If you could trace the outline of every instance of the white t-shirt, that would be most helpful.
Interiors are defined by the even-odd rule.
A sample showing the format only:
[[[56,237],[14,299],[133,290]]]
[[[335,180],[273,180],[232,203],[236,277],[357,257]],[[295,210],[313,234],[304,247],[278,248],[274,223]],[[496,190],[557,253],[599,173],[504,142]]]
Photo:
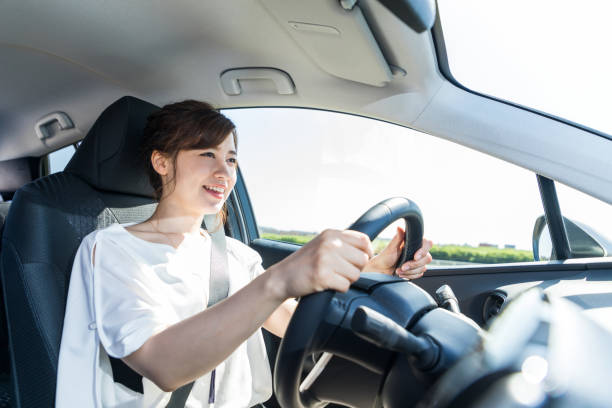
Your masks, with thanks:
[[[120,359],[135,351],[154,334],[205,309],[207,304],[210,266],[210,236],[188,235],[177,249],[167,245],[148,242],[133,235],[121,225],[115,224],[105,229],[93,232],[84,238],[75,257],[70,283],[59,357],[56,396],[56,406],[60,408],[73,407],[165,407],[171,396],[143,377],[143,395],[113,381],[108,355]],[[237,348],[216,370],[216,389],[215,406],[221,408],[230,407],[245,408],[267,400],[272,392],[270,369],[261,331],[257,331]],[[257,253],[237,240],[227,238],[230,296],[262,272],[261,259]],[[186,403],[186,407],[208,407],[210,373],[196,380]],[[95,245],[95,268],[91,256]]]

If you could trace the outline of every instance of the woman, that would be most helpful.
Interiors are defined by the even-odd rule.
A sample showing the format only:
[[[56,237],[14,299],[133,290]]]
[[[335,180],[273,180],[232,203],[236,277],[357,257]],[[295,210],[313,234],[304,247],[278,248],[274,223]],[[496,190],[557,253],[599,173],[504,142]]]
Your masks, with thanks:
[[[217,406],[249,407],[270,397],[271,379],[260,326],[282,338],[296,305],[294,298],[326,289],[346,291],[363,270],[392,274],[399,255],[403,233],[401,229],[380,256],[372,257],[371,243],[366,235],[352,231],[326,230],[291,256],[264,271],[258,253],[228,237],[227,250],[229,281],[229,298],[208,308],[211,238],[201,227],[205,214],[224,214],[224,204],[237,179],[237,142],[234,124],[205,102],[186,101],[165,106],[149,118],[144,134],[143,148],[150,180],[159,202],[154,214],[147,221],[134,225],[116,225],[94,232],[85,238],[75,258],[60,354],[57,390],[70,374],[69,353],[78,343],[70,317],[71,298],[83,296],[83,286],[73,280],[91,282],[91,290],[84,291],[96,314],[93,329],[101,346],[94,389],[96,403],[105,406],[166,406],[173,390],[195,380],[187,401],[187,406],[206,406],[211,402]],[[134,392],[113,381],[106,354],[122,360],[144,378],[141,392]],[[411,279],[422,275],[431,259],[431,241],[425,240],[414,259],[396,271],[400,276]],[[58,406],[76,406],[77,402],[58,392]]]

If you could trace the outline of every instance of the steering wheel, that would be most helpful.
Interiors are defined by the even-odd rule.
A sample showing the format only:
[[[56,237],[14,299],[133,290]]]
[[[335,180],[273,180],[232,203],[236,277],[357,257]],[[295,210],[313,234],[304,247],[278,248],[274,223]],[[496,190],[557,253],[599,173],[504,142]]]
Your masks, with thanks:
[[[274,384],[277,399],[281,406],[297,408],[314,408],[322,404],[309,391],[301,392],[299,388],[306,359],[312,353],[322,351],[329,336],[334,327],[324,323],[328,308],[336,292],[327,290],[301,298],[290,322],[279,348],[275,365]],[[423,234],[423,219],[419,208],[414,202],[402,197],[396,197],[382,201],[368,210],[353,224],[347,229],[363,232],[372,240],[389,225],[402,217],[406,223],[404,248],[397,264],[402,265],[406,260],[414,258],[414,253],[421,247]]]

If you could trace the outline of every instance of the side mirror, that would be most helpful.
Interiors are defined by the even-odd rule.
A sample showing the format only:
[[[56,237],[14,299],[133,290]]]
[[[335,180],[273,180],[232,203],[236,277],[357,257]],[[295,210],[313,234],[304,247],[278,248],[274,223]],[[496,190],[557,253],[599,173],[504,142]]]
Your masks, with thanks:
[[[604,257],[612,253],[612,242],[585,224],[573,221],[563,216],[570,247],[571,258],[600,257]],[[538,217],[534,225],[532,242],[534,258],[537,261],[541,260],[543,261],[556,259],[556,255],[553,248],[549,230],[544,215]]]
[[[431,29],[434,25],[436,13],[436,5],[435,0],[379,0],[382,5],[384,6],[396,16],[414,30],[415,32],[420,33]]]

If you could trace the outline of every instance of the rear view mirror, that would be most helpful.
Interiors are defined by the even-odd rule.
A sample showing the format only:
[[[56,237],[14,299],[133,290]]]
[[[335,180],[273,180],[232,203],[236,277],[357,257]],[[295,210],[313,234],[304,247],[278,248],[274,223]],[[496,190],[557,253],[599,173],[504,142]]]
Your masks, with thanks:
[[[436,7],[435,0],[379,0],[381,4],[393,13],[397,17],[418,33],[421,33],[431,29],[434,25],[436,13]]]
[[[569,242],[571,258],[600,257],[607,256],[612,253],[612,243],[606,238],[585,224],[573,221],[563,217]],[[552,243],[549,230],[544,215],[538,217],[535,223],[533,233],[533,247],[534,259],[544,261],[557,259]]]

